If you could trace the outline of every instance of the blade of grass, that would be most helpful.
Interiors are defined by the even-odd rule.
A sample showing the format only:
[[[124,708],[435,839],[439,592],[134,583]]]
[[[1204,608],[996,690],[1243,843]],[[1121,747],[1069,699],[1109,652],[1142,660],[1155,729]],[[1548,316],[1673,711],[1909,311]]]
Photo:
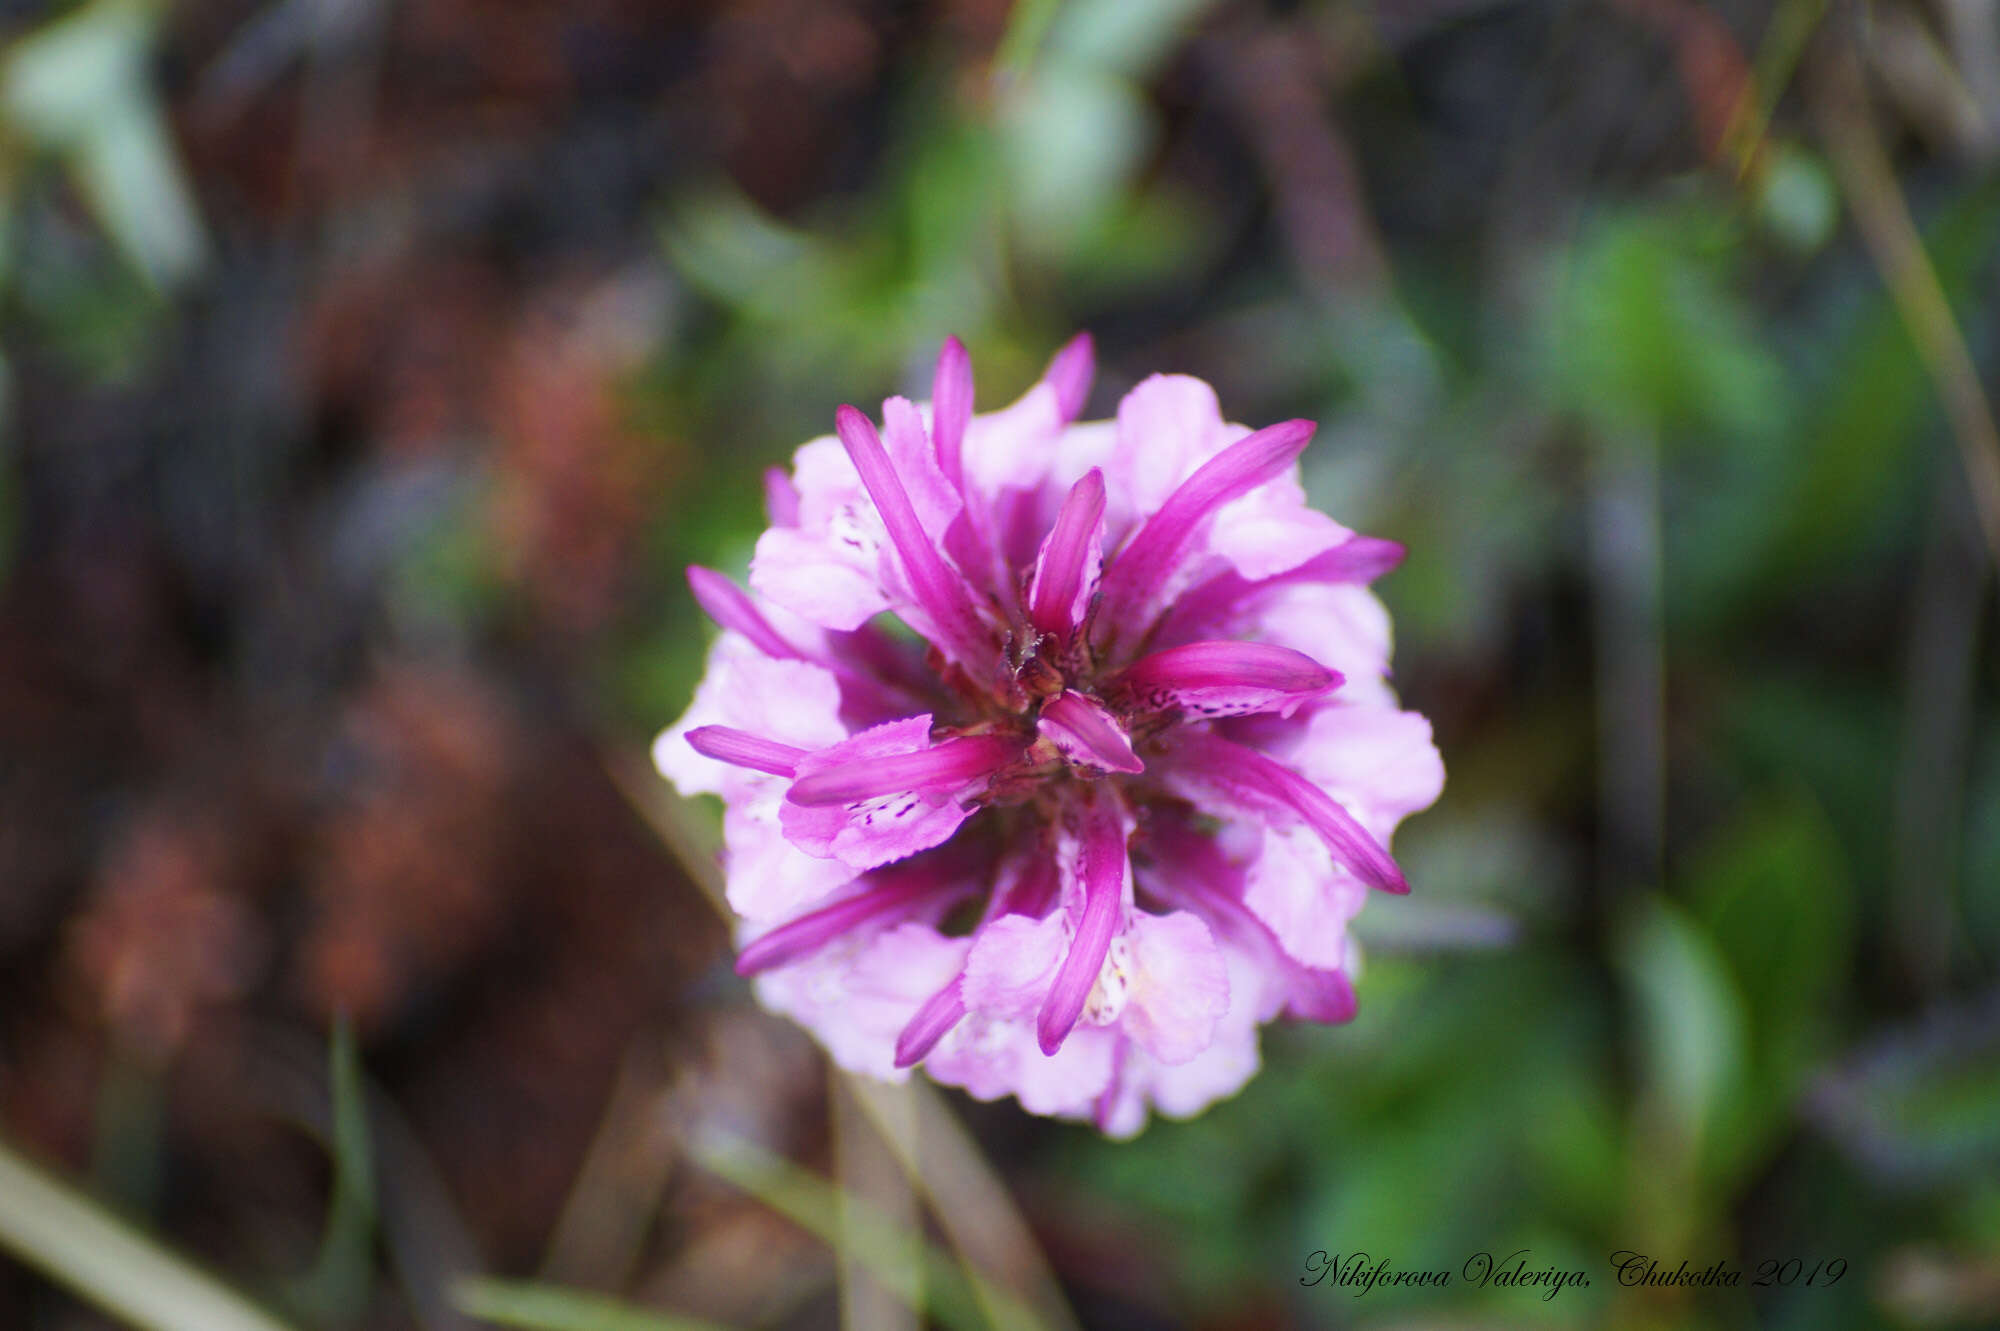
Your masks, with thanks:
[[[453,1284],[452,1301],[462,1313],[489,1323],[532,1331],[732,1331],[717,1323],[639,1308],[605,1295],[529,1282],[467,1277]]]
[[[1007,79],[1019,79],[1031,67],[1060,8],[1059,0],[1018,0],[1010,16],[1007,28],[994,57],[995,72]]]
[[[627,1051],[595,1135],[574,1178],[538,1274],[545,1281],[604,1288],[621,1287],[638,1261],[680,1154],[678,1122],[668,1106],[672,1085],[657,1046],[657,1032],[648,1031]]]
[[[1824,17],[1829,0],[1782,0],[1768,23],[1754,63],[1751,93],[1739,106],[1724,139],[1725,149],[1734,157],[1738,180],[1744,180],[1757,164],[1774,111],[1813,32]]]
[[[313,1322],[347,1323],[359,1317],[369,1296],[376,1211],[373,1157],[359,1056],[351,1026],[343,1017],[334,1024],[328,1054],[332,1129],[329,1147],[333,1164],[332,1186],[321,1244],[313,1266],[287,1288],[286,1299]]]
[[[1002,1309],[1003,1325],[1036,1326],[1033,1313],[1015,1297],[975,1273],[965,1274],[936,1247],[898,1228],[858,1199],[842,1201],[839,1188],[814,1174],[741,1138],[713,1132],[692,1143],[697,1162],[833,1246],[845,1245],[879,1282],[921,1315],[928,1313],[945,1326],[971,1331],[988,1325],[979,1309],[988,1305]],[[913,1241],[918,1245],[923,1261],[914,1269],[901,1259]]]
[[[836,1246],[842,1325],[848,1331],[919,1331],[913,1305],[906,1304],[875,1278],[849,1236],[855,1232],[850,1213],[858,1205],[867,1205],[893,1229],[900,1241],[881,1255],[901,1267],[896,1282],[922,1291],[923,1283],[920,1217],[912,1182],[883,1139],[890,1134],[877,1132],[845,1076],[830,1067],[829,1089],[835,1176],[838,1183],[840,1243]]]
[[[1080,1331],[1079,1325],[1032,1234],[1007,1189],[942,1098],[929,1084],[914,1080],[898,1085],[843,1074],[855,1097],[938,1218],[947,1240],[970,1273],[984,1277],[972,1285],[990,1322],[1004,1331]],[[1003,1307],[984,1302],[984,1291],[994,1287],[1017,1291],[1035,1317],[1024,1322],[1013,1317],[1019,1306]]]
[[[359,1136],[355,1122],[343,1128],[338,1121],[342,1110],[363,1120],[371,1169],[366,1181],[379,1240],[418,1326],[428,1331],[453,1331],[465,1323],[448,1302],[447,1283],[482,1269],[481,1257],[430,1154],[393,1103],[380,1089],[369,1085],[357,1051],[344,1072],[337,1072],[338,1054],[330,1061],[319,1043],[289,1026],[261,1027],[251,1045],[254,1060],[245,1075],[262,1110],[323,1145],[336,1170],[353,1167],[355,1154],[338,1143]],[[334,1087],[335,1076],[348,1084],[345,1090]]]
[[[725,922],[733,922],[733,915],[726,903],[724,878],[719,861],[720,842],[716,819],[702,817],[695,802],[672,791],[645,757],[606,749],[603,758],[604,767],[611,780]]]
[[[107,1313],[145,1331],[286,1331],[286,1326],[254,1303],[61,1181],[0,1144],[0,1247]]]

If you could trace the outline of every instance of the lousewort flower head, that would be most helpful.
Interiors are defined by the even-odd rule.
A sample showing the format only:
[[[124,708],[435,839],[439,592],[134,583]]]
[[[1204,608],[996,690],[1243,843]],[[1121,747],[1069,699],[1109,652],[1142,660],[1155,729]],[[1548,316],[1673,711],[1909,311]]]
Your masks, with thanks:
[[[1090,1118],[1113,1136],[1138,1132],[1150,1106],[1183,1117],[1240,1088],[1258,1066],[1257,1028],[1278,1015],[1337,1023],[1355,1014],[1347,926],[1370,889],[1408,890],[1385,846],[1398,821],[1437,798],[1444,774],[1425,719],[1399,709],[1386,682],[1390,624],[1366,584],[1401,560],[1401,546],[1355,534],[1306,504],[1296,462],[1314,427],[1296,419],[1254,431],[1223,422],[1213,390],[1193,377],[1154,375],[1125,396],[1113,421],[1073,424],[1093,377],[1092,345],[1081,335],[1057,354],[1042,380],[1006,410],[974,416],[970,362],[957,340],[944,345],[929,405],[889,398],[879,427],[851,405],[766,483],[771,525],[757,543],[748,592],[706,568],[688,570],[696,600],[723,628],[692,706],[655,744],[657,767],[682,790],[724,800],[728,901],[742,919],[739,962],[765,1004],[806,1024],[845,1069],[898,1079],[914,1064],[984,1100],[1012,1093],[1030,1112]]]

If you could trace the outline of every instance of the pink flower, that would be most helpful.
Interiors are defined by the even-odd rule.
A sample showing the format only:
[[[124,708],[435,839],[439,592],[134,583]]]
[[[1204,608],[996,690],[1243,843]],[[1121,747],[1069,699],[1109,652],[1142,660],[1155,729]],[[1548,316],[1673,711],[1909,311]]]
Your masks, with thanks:
[[[1126,395],[1113,422],[1073,423],[1092,378],[1092,344],[1080,335],[1012,407],[975,417],[969,359],[955,339],[942,350],[930,405],[890,398],[879,429],[852,406],[836,413],[837,433],[800,447],[791,474],[766,478],[772,524],[757,543],[748,593],[708,569],[688,571],[698,602],[723,627],[692,707],[654,746],[658,767],[682,789],[724,799],[728,900],[742,920],[739,972],[756,977],[760,999],[811,1028],[842,1067],[894,1079],[916,1065],[984,1100],[1012,1093],[1031,1112],[1089,1118],[1114,1136],[1139,1131],[1150,1107],[1183,1117],[1240,1088],[1258,1066],[1257,1028],[1278,1016],[1341,1023],[1355,1014],[1347,925],[1371,889],[1408,890],[1386,847],[1399,820],[1436,799],[1444,774],[1425,719],[1398,709],[1386,682],[1389,621],[1365,584],[1400,561],[1401,547],[1354,534],[1306,505],[1296,463],[1314,427],[1294,420],[1253,432],[1224,422],[1210,387],[1186,376],[1153,376]]]

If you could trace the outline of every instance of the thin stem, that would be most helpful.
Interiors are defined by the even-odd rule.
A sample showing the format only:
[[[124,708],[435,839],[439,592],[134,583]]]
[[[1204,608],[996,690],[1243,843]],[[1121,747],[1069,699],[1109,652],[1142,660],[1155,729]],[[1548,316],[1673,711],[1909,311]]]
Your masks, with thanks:
[[[1868,108],[1868,96],[1858,54],[1850,42],[1830,49],[1822,77],[1816,81],[1814,108],[1833,165],[1863,241],[1921,355],[1940,396],[1958,448],[1989,555],[2000,568],[2000,438],[1975,365],[1908,208]]]

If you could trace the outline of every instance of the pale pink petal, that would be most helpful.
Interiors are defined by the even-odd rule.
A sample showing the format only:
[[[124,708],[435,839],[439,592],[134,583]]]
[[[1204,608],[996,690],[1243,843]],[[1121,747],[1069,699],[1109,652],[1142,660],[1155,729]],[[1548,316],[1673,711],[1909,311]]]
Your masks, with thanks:
[[[764,471],[764,487],[767,516],[772,527],[792,527],[799,523],[800,494],[782,469],[774,467]]]
[[[1206,924],[1192,912],[1180,911],[1164,916],[1136,915],[1127,933],[1129,974],[1122,1023],[1124,1031],[1163,1064],[1186,1063],[1210,1045],[1218,1022],[1230,1006],[1231,992],[1224,956]]]
[[[1283,574],[1323,553],[1341,546],[1352,536],[1350,530],[1307,504],[1293,466],[1288,472],[1217,508],[1201,546],[1208,555],[1231,566],[1241,577],[1256,580]]]
[[[1366,901],[1367,886],[1335,863],[1325,844],[1308,826],[1264,827],[1260,854],[1245,868],[1244,904],[1268,926],[1288,954],[1309,967],[1328,970],[1343,968],[1350,959],[1345,927]]]
[[[894,1040],[919,1005],[960,967],[966,946],[965,940],[944,937],[928,924],[911,922],[877,933],[851,936],[799,963],[760,974],[754,983],[759,998],[768,1008],[791,1016],[813,1031],[838,1067],[883,1080],[901,1081],[909,1074],[893,1062]]]
[[[1144,1128],[1149,1107],[1175,1119],[1195,1116],[1218,1100],[1237,1093],[1259,1067],[1257,1032],[1258,1016],[1235,995],[1253,991],[1262,978],[1252,957],[1225,949],[1228,985],[1232,998],[1228,1012],[1216,1024],[1213,1038],[1194,1056],[1178,1063],[1164,1063],[1138,1044],[1128,1041],[1120,1045],[1110,1083],[1093,1110],[1099,1129],[1112,1138],[1131,1138]]]
[[[1118,405],[1115,447],[1107,467],[1107,479],[1133,511],[1143,514],[1156,512],[1179,485],[1224,448],[1249,432],[1225,423],[1212,387],[1190,376],[1154,374],[1133,388]]]
[[[974,417],[968,426],[962,448],[967,489],[987,497],[989,504],[1007,489],[1037,490],[1046,482],[1064,424],[1059,397],[1053,387],[1043,380],[1030,388],[1020,399],[1000,411]]]
[[[702,755],[686,742],[691,730],[710,725],[721,725],[795,748],[817,749],[840,740],[845,732],[838,718],[841,691],[831,671],[802,661],[770,659],[739,634],[725,631],[710,648],[707,672],[687,712],[656,739],[652,753],[656,767],[684,794],[719,794],[727,800],[752,796],[777,779]]]
[[[967,961],[962,996],[968,1008],[997,1020],[1026,1020],[1040,1009],[1068,946],[1069,930],[1061,911],[1037,919],[1012,913],[982,927],[975,937]]]
[[[750,567],[751,585],[765,597],[827,629],[852,630],[891,607],[892,601],[881,580],[882,536],[872,525],[849,521],[832,535],[809,533],[799,528],[770,528],[759,538]]]
[[[1033,1021],[1000,1021],[972,1011],[952,1030],[923,1062],[924,1069],[936,1082],[960,1087],[976,1099],[989,1100],[1013,1094],[1029,1113],[1080,1118],[1088,1116],[1111,1079],[1114,1054],[1122,1038],[1106,1028],[1079,1028],[1053,1056],[1039,1049]]]
[[[851,882],[856,871],[841,861],[809,855],[786,838],[781,823],[784,781],[774,779],[762,793],[730,802],[724,813],[726,897],[731,908],[749,924],[767,924],[791,917]]]

